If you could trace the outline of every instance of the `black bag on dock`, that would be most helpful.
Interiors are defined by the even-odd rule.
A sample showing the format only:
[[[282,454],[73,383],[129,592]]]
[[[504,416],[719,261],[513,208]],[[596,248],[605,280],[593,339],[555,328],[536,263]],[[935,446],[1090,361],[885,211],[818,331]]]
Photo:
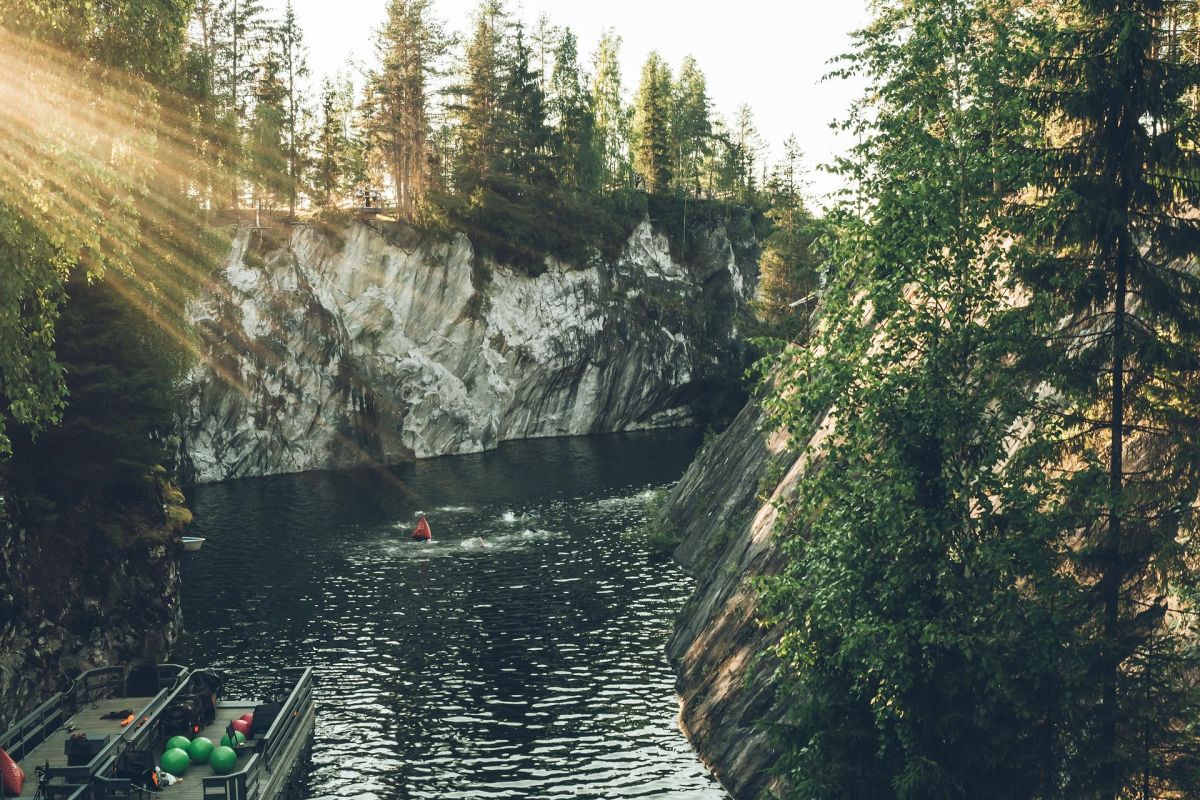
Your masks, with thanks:
[[[255,738],[267,732],[278,717],[282,709],[282,703],[266,703],[256,706],[253,712],[253,719],[249,738]]]
[[[101,739],[90,739],[85,736],[71,736],[64,742],[64,753],[67,758],[67,766],[86,766],[107,744],[111,737],[105,736]]]
[[[153,775],[155,767],[155,758],[153,752],[126,749],[118,758],[114,766],[113,777],[130,779],[135,785],[145,787],[154,786]]]
[[[196,688],[194,696],[200,721],[202,727],[214,722],[216,718],[216,699],[220,693],[221,682],[216,676],[208,672],[195,672],[192,677]]]
[[[164,737],[168,739],[173,736],[180,735],[192,738],[202,726],[200,717],[195,700],[178,700],[163,711],[162,722]]]

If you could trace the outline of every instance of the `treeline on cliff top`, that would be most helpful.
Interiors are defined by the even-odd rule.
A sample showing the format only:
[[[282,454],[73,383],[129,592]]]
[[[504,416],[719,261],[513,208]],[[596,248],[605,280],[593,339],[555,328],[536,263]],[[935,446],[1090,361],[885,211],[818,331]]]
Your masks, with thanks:
[[[781,501],[784,569],[760,583],[766,616],[774,626],[780,697],[790,711],[777,731],[790,795],[799,798],[1164,798],[1200,796],[1200,676],[1198,492],[1200,488],[1200,149],[1200,4],[1190,0],[909,0],[879,3],[841,67],[866,78],[868,90],[847,125],[859,142],[839,168],[852,190],[832,220],[831,280],[814,346],[790,348],[768,366],[767,410],[808,451],[808,471]]]
[[[811,224],[801,198],[800,154],[792,142],[782,163],[769,169],[748,108],[727,124],[713,114],[700,67],[688,58],[673,77],[660,56],[650,55],[632,107],[618,67],[619,36],[606,34],[586,71],[573,34],[542,19],[530,30],[495,0],[482,3],[465,38],[450,35],[426,0],[394,0],[377,38],[377,57],[356,91],[348,75],[328,78],[311,92],[303,37],[290,6],[276,19],[254,0],[124,0],[83,4],[61,0],[0,0],[0,78],[9,111],[0,149],[0,486],[4,517],[40,518],[117,501],[161,509],[162,466],[172,463],[173,387],[199,353],[183,309],[228,253],[230,212],[326,213],[363,203],[362,189],[378,188],[394,216],[428,229],[467,230],[484,251],[536,271],[548,254],[585,262],[596,252],[617,247],[648,212],[683,258],[703,225],[724,224],[740,246],[769,230],[769,216]],[[776,309],[788,309],[791,266],[780,266]]]
[[[257,0],[203,0],[195,4],[184,70],[189,95],[202,116],[216,123],[196,140],[213,164],[193,182],[198,200],[208,208],[286,208],[289,218],[302,206],[319,211],[380,202],[400,219],[428,228],[468,231],[478,247],[506,261],[539,270],[546,254],[585,264],[598,249],[610,255],[648,212],[671,227],[672,241],[685,250],[689,228],[712,220],[762,223],[756,216],[781,193],[797,199],[801,155],[790,141],[782,164],[769,166],[750,108],[743,105],[729,122],[714,113],[704,74],[694,58],[685,58],[674,74],[658,53],[649,54],[636,87],[625,85],[619,63],[621,36],[609,29],[588,59],[570,28],[556,26],[545,14],[529,27],[500,0],[481,1],[466,31],[450,32],[432,0],[391,0],[369,65],[324,78],[315,91],[311,86],[303,34],[289,5],[278,20],[266,14]]]

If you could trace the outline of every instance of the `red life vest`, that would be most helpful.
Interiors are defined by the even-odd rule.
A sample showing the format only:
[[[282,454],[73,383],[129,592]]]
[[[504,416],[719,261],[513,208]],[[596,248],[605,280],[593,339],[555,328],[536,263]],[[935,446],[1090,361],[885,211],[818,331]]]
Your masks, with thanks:
[[[421,517],[412,535],[412,539],[416,541],[430,541],[432,537],[430,526],[424,517]]]

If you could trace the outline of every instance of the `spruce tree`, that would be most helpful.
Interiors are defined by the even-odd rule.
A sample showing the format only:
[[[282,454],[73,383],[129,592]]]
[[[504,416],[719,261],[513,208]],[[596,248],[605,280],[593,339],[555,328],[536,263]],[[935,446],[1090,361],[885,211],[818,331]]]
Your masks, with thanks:
[[[483,0],[476,12],[474,33],[468,45],[463,80],[455,90],[461,100],[454,108],[458,118],[459,147],[453,171],[455,187],[466,198],[480,189],[488,176],[502,173],[502,153],[498,143],[502,137],[501,95],[504,91],[507,56],[507,39],[511,22],[502,0]]]
[[[668,191],[672,177],[673,151],[671,138],[672,100],[672,86],[669,68],[658,52],[651,52],[643,67],[641,80],[634,104],[634,140],[635,144],[634,165],[644,184],[646,190],[652,194],[661,194]]]
[[[304,182],[307,171],[307,161],[310,148],[311,112],[306,97],[309,70],[303,36],[297,22],[291,0],[288,0],[282,20],[273,32],[279,44],[281,64],[281,77],[284,93],[284,117],[283,122],[285,135],[284,150],[286,158],[286,192],[288,204],[288,218],[294,220],[298,194],[305,188]]]
[[[712,132],[706,80],[695,59],[689,55],[682,62],[673,89],[671,129],[672,147],[674,155],[674,179],[679,190],[698,195],[700,189],[700,177],[703,158],[708,152]]]
[[[288,194],[289,187],[287,141],[287,89],[284,82],[283,56],[278,39],[269,37],[260,51],[259,74],[254,91],[254,105],[247,140],[247,173],[251,180],[257,205],[273,208],[276,202]]]
[[[518,23],[515,28],[499,102],[501,123],[499,132],[504,149],[503,170],[504,177],[524,186],[547,186],[552,176],[548,163],[550,134],[546,118],[546,101],[541,86],[541,79],[532,62],[533,53],[525,43],[523,26]]]
[[[582,195],[591,195],[598,189],[600,180],[600,159],[596,147],[596,126],[591,95],[585,85],[578,60],[577,39],[569,28],[562,31],[554,53],[553,76],[549,84],[550,92],[548,107],[552,130],[550,146],[554,174],[560,186]]]
[[[396,194],[398,214],[413,219],[425,200],[432,183],[429,141],[431,126],[430,114],[429,79],[435,74],[450,42],[440,22],[433,17],[430,0],[392,0],[388,8],[388,18],[376,41],[381,67],[370,76],[366,90],[373,110],[366,132],[369,145],[389,174]]]
[[[1193,532],[1200,475],[1200,439],[1195,421],[1200,405],[1196,377],[1200,370],[1200,282],[1194,270],[1200,246],[1200,160],[1194,99],[1200,79],[1196,63],[1174,44],[1173,20],[1195,17],[1195,3],[1169,0],[1074,0],[1060,8],[1048,56],[1032,81],[1033,99],[1046,120],[1043,174],[1019,204],[1023,251],[1019,272],[1030,296],[1028,319],[1047,344],[1028,359],[1030,366],[1048,377],[1065,429],[1060,448],[1075,512],[1070,533],[1078,537],[1075,570],[1087,582],[1094,696],[1078,713],[1085,735],[1073,792],[1102,798],[1194,795],[1200,788],[1200,740],[1196,737],[1198,642],[1191,626],[1172,619],[1171,607],[1180,603],[1193,609],[1196,557]]]
[[[255,83],[261,78],[260,51],[266,27],[264,12],[260,0],[220,0],[215,15],[214,47],[216,87],[224,100],[220,123],[223,134],[222,150],[226,159],[223,167],[229,186],[231,209],[239,208],[242,190],[241,182],[247,170],[245,135],[252,116],[252,97],[259,87]]]
[[[630,130],[630,115],[623,98],[620,63],[621,38],[611,29],[606,29],[602,34],[597,50],[593,57],[592,113],[596,127],[595,144],[601,169],[603,188],[610,190],[628,185],[630,176],[628,149]]]
[[[327,208],[334,207],[338,200],[354,188],[350,183],[350,162],[353,145],[350,124],[354,101],[353,86],[348,78],[331,79],[327,78],[323,81],[319,101],[318,117],[313,143],[310,182],[314,191],[314,201],[320,207]]]

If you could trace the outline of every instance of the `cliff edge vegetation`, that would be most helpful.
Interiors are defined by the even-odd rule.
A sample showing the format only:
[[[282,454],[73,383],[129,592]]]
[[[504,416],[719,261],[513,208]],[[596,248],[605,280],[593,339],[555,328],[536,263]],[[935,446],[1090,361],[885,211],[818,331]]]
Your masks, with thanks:
[[[1001,3],[979,0],[881,5],[842,65],[869,81],[869,91],[849,123],[860,143],[840,167],[855,191],[831,218],[827,284],[812,341],[787,347],[767,363],[760,401],[765,423],[756,429],[753,410],[699,458],[663,515],[690,527],[678,556],[701,577],[670,651],[679,665],[684,727],[736,797],[954,798],[1187,797],[1200,790],[1196,613],[1197,371],[1200,366],[1200,223],[1194,99],[1200,87],[1195,54],[1180,45],[1179,31],[1194,24],[1194,4]],[[705,500],[702,486],[733,485],[722,500]],[[754,478],[762,481],[763,496],[750,500]]]

